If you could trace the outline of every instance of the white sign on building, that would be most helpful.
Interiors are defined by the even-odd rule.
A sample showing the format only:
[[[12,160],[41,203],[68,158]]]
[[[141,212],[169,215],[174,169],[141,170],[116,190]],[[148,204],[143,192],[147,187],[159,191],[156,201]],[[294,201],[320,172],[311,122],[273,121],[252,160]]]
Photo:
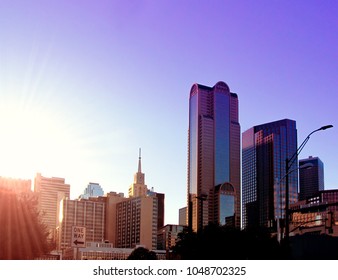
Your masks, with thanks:
[[[85,240],[86,242],[86,229],[85,227],[77,226],[73,226],[72,229],[72,235],[71,242],[71,246],[77,248],[82,248],[86,247]]]

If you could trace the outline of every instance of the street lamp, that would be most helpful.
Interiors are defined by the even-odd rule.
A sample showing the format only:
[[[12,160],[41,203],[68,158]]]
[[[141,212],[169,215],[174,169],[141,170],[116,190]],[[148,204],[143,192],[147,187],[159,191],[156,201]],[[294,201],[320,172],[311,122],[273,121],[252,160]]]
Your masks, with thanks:
[[[289,179],[290,169],[292,165],[306,144],[309,140],[311,135],[316,132],[319,131],[328,129],[333,127],[333,125],[325,125],[313,131],[309,134],[291,157],[290,159],[286,158],[286,167],[285,176],[286,180],[285,193],[285,200],[286,198],[285,205],[285,235],[284,239],[288,245],[289,237]]]
[[[281,238],[281,230],[280,226],[281,210],[282,209],[281,204],[281,199],[280,182],[289,174],[297,170],[304,169],[309,169],[313,167],[313,164],[311,163],[307,163],[303,165],[288,171],[289,172],[280,178],[276,178],[277,185],[277,189],[278,193],[277,196],[279,200],[279,204],[277,200],[277,203],[278,207],[277,226],[277,239],[280,244]]]

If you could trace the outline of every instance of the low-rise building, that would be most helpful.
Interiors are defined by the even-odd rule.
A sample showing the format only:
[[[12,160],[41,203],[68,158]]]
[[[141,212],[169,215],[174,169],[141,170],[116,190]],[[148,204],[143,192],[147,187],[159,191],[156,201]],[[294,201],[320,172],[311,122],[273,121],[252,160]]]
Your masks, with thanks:
[[[185,226],[179,225],[177,225],[169,224],[164,226],[158,230],[157,239],[157,249],[161,250],[165,250],[167,251],[171,250],[173,246],[175,246],[177,238],[178,238],[178,234],[183,231],[184,227]]]

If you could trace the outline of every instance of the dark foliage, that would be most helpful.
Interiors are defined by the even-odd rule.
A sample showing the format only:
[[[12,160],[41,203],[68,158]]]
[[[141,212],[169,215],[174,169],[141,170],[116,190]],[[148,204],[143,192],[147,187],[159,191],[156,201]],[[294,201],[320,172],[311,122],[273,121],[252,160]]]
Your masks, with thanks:
[[[291,238],[291,243],[293,255],[293,259],[304,260],[338,260],[338,238],[329,235],[323,234],[318,235],[308,234],[304,234],[302,235],[298,235]]]
[[[40,221],[36,206],[36,202],[30,194],[17,194],[9,190],[0,188],[0,259],[16,260],[33,259],[41,256],[49,251],[50,247],[47,238],[47,232],[45,227]]]
[[[139,247],[135,249],[134,249],[132,253],[131,253],[127,259],[130,260],[156,260],[156,253],[147,249],[143,247]]]
[[[217,259],[224,260],[228,259],[231,260],[254,259],[258,260],[269,259],[279,259],[283,258],[282,250],[276,239],[271,237],[267,230],[260,228],[248,230],[243,230],[211,224],[210,224],[201,231],[197,233],[186,230],[179,234],[178,240],[173,249],[174,254],[180,256],[180,258],[189,260],[198,259],[214,260]]]

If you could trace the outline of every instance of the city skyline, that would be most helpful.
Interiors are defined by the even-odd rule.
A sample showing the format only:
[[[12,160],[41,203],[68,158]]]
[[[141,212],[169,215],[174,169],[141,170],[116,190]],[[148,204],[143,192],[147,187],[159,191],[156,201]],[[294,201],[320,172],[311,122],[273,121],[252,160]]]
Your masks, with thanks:
[[[254,4],[246,1],[183,1],[141,1],[134,3],[115,1],[81,1],[81,5],[67,1],[5,1],[0,2],[0,128],[2,143],[0,150],[3,159],[0,164],[0,176],[33,180],[37,172],[46,177],[62,177],[70,186],[72,199],[78,197],[90,182],[98,182],[105,192],[113,191],[127,193],[137,166],[138,149],[142,147],[142,169],[147,175],[147,186],[166,195],[166,224],[178,223],[178,208],[186,206],[187,171],[187,143],[189,90],[194,83],[210,85],[223,80],[240,96],[239,119],[242,132],[253,126],[286,118],[296,120],[299,144],[312,130],[331,123],[335,128],[313,136],[299,158],[319,157],[325,165],[325,189],[337,188],[335,143],[338,138],[336,105],[337,101],[337,53],[338,5],[335,1],[325,2],[315,1],[282,3],[256,0]]]

